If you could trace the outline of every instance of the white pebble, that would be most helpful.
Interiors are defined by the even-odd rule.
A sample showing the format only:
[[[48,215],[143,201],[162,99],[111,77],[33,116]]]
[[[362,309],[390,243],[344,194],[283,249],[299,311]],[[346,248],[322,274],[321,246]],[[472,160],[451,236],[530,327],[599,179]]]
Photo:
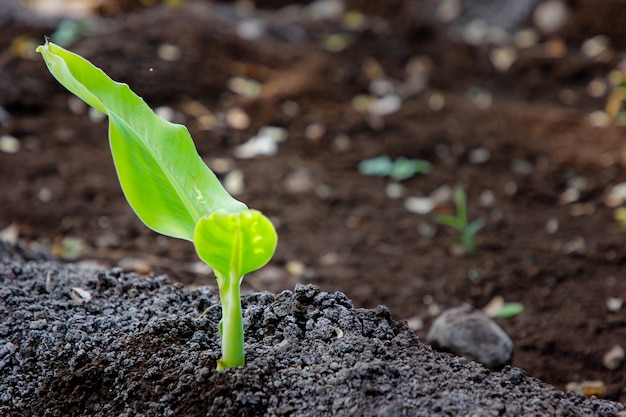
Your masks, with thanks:
[[[401,108],[402,100],[400,96],[396,94],[388,94],[374,101],[371,106],[370,111],[373,114],[379,116],[383,116],[391,114],[395,112]]]
[[[598,35],[586,40],[585,40],[581,46],[581,50],[583,54],[589,58],[594,58],[607,50],[609,46],[609,40],[607,36],[602,35]]]
[[[249,127],[250,123],[250,118],[246,112],[242,109],[238,107],[234,107],[229,109],[226,114],[226,121],[229,127],[239,130],[243,130]]]
[[[174,109],[168,106],[163,106],[156,108],[154,111],[156,115],[170,122],[172,122],[173,121],[175,117],[175,113]]]
[[[565,205],[578,201],[580,197],[580,192],[577,188],[569,187],[571,188],[567,188],[564,192],[559,195],[559,204],[564,205]]]
[[[604,204],[609,207],[614,208],[619,206],[626,201],[626,181],[615,185],[606,193],[603,199]]]
[[[250,18],[242,21],[238,24],[236,29],[237,35],[243,39],[251,41],[259,38],[264,35],[267,29],[265,22],[261,19],[255,18]]]
[[[440,93],[432,93],[428,99],[428,105],[431,110],[435,111],[439,111],[443,109],[445,105],[445,97]]]
[[[181,50],[178,46],[171,44],[160,44],[157,50],[157,55],[163,60],[171,62],[177,61],[181,58],[182,54]]]
[[[605,80],[598,78],[593,79],[587,86],[586,90],[588,94],[592,97],[598,98],[603,97],[606,93],[608,88],[607,84]]]
[[[274,126],[264,126],[259,129],[257,136],[270,138],[276,142],[282,142],[286,140],[288,135],[287,131],[285,128]]]
[[[17,153],[20,149],[20,141],[16,138],[12,136],[8,135],[0,135],[0,151],[9,154],[13,154]]]
[[[52,191],[47,187],[42,187],[38,192],[37,196],[39,201],[43,203],[47,203],[51,201],[53,196]]]
[[[482,164],[487,162],[490,158],[490,152],[487,148],[481,147],[480,148],[476,148],[470,151],[469,154],[469,161],[473,164]]]
[[[612,371],[619,369],[622,365],[624,361],[626,354],[624,348],[619,345],[615,345],[608,351],[607,351],[603,357],[603,365],[608,369]]]
[[[493,49],[489,54],[490,60],[492,64],[496,70],[502,72],[506,72],[513,64],[517,59],[517,54],[516,50],[512,47],[507,46]]]
[[[479,202],[482,208],[483,207],[492,207],[495,202],[495,194],[490,190],[483,190],[479,196]]]
[[[435,206],[445,204],[451,201],[453,197],[454,192],[452,188],[448,185],[442,185],[436,189],[430,194],[430,198]]]
[[[550,0],[538,5],[533,14],[533,20],[536,27],[542,32],[546,34],[551,34],[557,31],[563,27],[567,21],[569,13],[565,4],[559,0]]]
[[[277,153],[278,147],[276,142],[272,138],[255,136],[243,144],[236,147],[233,152],[234,156],[241,159],[246,159],[261,156],[271,156]]]
[[[82,101],[82,100],[75,96],[71,96],[68,100],[68,107],[70,111],[74,114],[83,114],[85,111],[87,107],[86,103]]]
[[[88,114],[90,119],[93,123],[97,123],[101,122],[106,119],[106,114],[103,113],[96,109],[92,107],[90,107],[88,111]]]
[[[435,205],[433,201],[430,197],[413,197],[406,198],[405,203],[405,208],[409,211],[413,213],[424,215],[430,213],[434,209]]]
[[[547,220],[545,225],[545,229],[548,234],[553,234],[557,232],[559,228],[559,222],[558,218],[554,217],[552,217]]]
[[[244,174],[242,170],[238,169],[234,169],[224,177],[224,186],[229,193],[233,195],[239,195],[243,193],[245,188],[244,178]]]
[[[596,127],[605,127],[609,126],[611,122],[611,118],[606,112],[599,110],[589,113],[588,120],[591,126]]]
[[[320,123],[312,123],[307,125],[304,132],[306,138],[313,141],[318,141],[323,137],[326,132],[326,128],[324,124]]]
[[[394,182],[392,182],[387,185],[385,189],[385,193],[388,198],[392,199],[396,199],[401,198],[404,193],[404,188],[401,184]]]
[[[614,313],[619,312],[622,308],[623,304],[623,300],[621,298],[617,297],[609,297],[606,302],[606,306],[608,311]]]

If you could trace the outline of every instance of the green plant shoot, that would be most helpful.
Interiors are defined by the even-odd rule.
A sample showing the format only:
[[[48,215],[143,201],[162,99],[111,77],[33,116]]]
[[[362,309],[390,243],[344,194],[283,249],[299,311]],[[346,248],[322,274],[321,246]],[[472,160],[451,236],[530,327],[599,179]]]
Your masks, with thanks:
[[[474,238],[477,232],[485,226],[484,220],[480,218],[476,219],[470,223],[468,222],[467,203],[467,196],[465,190],[460,186],[456,186],[454,190],[454,197],[456,208],[456,215],[439,215],[435,216],[435,222],[444,225],[454,228],[460,233],[456,240],[464,248],[466,253],[471,254],[475,253],[476,249]]]
[[[410,159],[403,157],[398,158],[393,162],[389,156],[382,156],[366,159],[360,162],[358,166],[359,172],[364,175],[385,177],[388,176],[397,181],[406,180],[418,174],[429,174],[432,170],[432,166],[428,161],[416,159]]]
[[[124,194],[130,205],[142,222],[158,233],[191,241],[201,259],[213,268],[219,288],[222,313],[219,329],[222,345],[222,357],[218,362],[218,370],[245,365],[243,321],[240,297],[240,285],[244,275],[265,265],[272,258],[277,242],[277,235],[271,222],[259,211],[251,210],[243,203],[233,198],[224,188],[216,176],[201,159],[185,126],[171,123],[157,116],[144,101],[125,84],[113,81],[101,70],[83,58],[47,41],[37,48],[53,76],[71,92],[91,106],[107,115],[109,120],[109,142],[117,174]]]

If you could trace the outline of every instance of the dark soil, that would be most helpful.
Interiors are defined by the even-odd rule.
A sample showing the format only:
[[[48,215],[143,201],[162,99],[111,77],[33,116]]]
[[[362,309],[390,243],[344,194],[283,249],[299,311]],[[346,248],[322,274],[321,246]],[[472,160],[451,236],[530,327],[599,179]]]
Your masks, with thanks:
[[[318,287],[297,285],[294,292],[286,290],[276,295],[265,291],[243,297],[248,355],[247,367],[218,372],[215,368],[220,350],[217,329],[220,313],[218,295],[208,287],[190,291],[169,282],[166,276],[143,277],[117,269],[109,271],[42,261],[23,261],[24,250],[0,244],[0,337],[0,411],[3,416],[109,416],[113,415],[188,416],[447,416],[451,415],[564,416],[616,416],[622,405],[601,400],[587,400],[575,394],[566,394],[527,375],[522,369],[507,367],[501,372],[490,372],[478,363],[435,352],[418,340],[414,332],[392,320],[388,308],[356,309],[343,293],[321,292]],[[77,285],[94,296],[85,303],[70,299],[70,290]]]
[[[602,365],[603,354],[626,339],[626,308],[611,312],[605,304],[610,297],[626,298],[626,232],[614,219],[615,208],[604,203],[612,186],[626,181],[625,127],[591,125],[588,115],[605,107],[610,92],[594,98],[587,93],[588,84],[615,69],[626,51],[626,9],[621,0],[570,0],[570,21],[555,35],[541,39],[537,47],[518,50],[518,58],[507,71],[496,71],[488,58],[493,46],[472,46],[456,39],[449,27],[435,22],[427,1],[352,2],[347,6],[362,10],[372,25],[353,36],[351,45],[340,53],[330,53],[321,45],[325,35],[342,29],[337,22],[286,19],[280,10],[265,10],[262,15],[270,30],[257,41],[244,41],[234,33],[239,19],[230,5],[188,1],[183,7],[134,8],[107,18],[92,18],[92,32],[70,46],[116,79],[126,82],[152,106],[170,106],[191,131],[201,155],[212,165],[216,158],[228,158],[244,174],[245,188],[238,198],[270,216],[278,226],[279,246],[269,266],[245,279],[245,290],[277,292],[310,282],[328,292],[341,291],[360,309],[386,305],[395,320],[418,319],[425,324],[416,334],[423,338],[437,310],[466,303],[481,308],[496,296],[523,303],[525,311],[517,317],[497,321],[514,340],[513,366],[562,390],[569,381],[600,380],[607,386],[605,398],[626,403],[626,374],[623,368],[611,372]],[[86,243],[78,259],[168,276],[190,287],[213,283],[212,275],[199,273],[191,244],[158,236],[142,225],[125,202],[114,172],[106,137],[106,122],[93,123],[85,112],[70,112],[67,93],[52,79],[39,56],[18,54],[15,39],[39,41],[54,31],[58,22],[6,11],[0,19],[0,134],[18,138],[21,148],[16,154],[0,153],[0,229],[16,224],[22,243],[47,247],[57,255],[68,257],[67,236]],[[185,385],[177,367],[161,370],[155,380],[171,379],[149,398],[156,410],[176,410],[190,400],[200,403],[216,379],[240,390],[248,383],[291,383],[289,365],[277,358],[274,369],[262,369],[260,354],[273,349],[274,341],[265,346],[261,335],[250,335],[249,363],[260,372],[213,374],[215,339],[213,318],[197,321],[189,316],[215,301],[205,293],[162,287],[149,278],[131,281],[139,293],[175,298],[162,328],[185,321],[192,330],[174,331],[169,340],[153,337],[154,349],[138,335],[148,333],[146,318],[126,327],[129,337],[106,352],[132,349],[122,373],[129,382],[140,358],[166,362],[180,354],[190,355]],[[450,360],[436,356],[386,316],[385,310],[351,310],[344,296],[326,294],[354,317],[368,317],[391,328],[379,351],[373,346],[359,353],[359,387],[399,383],[414,378],[450,378],[452,397],[440,386],[426,396],[417,383],[403,389],[427,403],[410,405],[417,410],[447,410],[446,401],[468,404],[476,400],[465,376],[455,377]],[[488,225],[477,234],[478,253],[460,257],[451,251],[452,231],[440,226],[432,236],[433,214],[417,215],[404,208],[407,197],[426,196],[443,185],[460,184],[468,191],[470,218],[484,217]],[[425,90],[404,99],[398,111],[377,119],[354,109],[352,99],[367,92],[372,74],[382,69],[386,78],[397,84],[407,79],[406,64],[414,57],[428,57],[432,65]],[[403,181],[403,198],[391,199],[384,192],[391,180],[362,176],[356,168],[362,159],[382,155],[426,159],[433,164],[433,173]],[[114,399],[120,368],[107,371],[106,356],[86,349],[70,368],[80,373],[65,373],[55,384],[69,392],[90,380],[105,379],[99,398]],[[233,158],[233,149],[267,125],[284,126],[289,134],[275,156],[243,160]],[[250,115],[250,126],[240,131],[222,124],[206,131],[188,109],[192,99],[216,114],[238,105]],[[247,403],[225,391],[214,393],[224,407],[241,406],[250,411],[280,414],[261,391]],[[263,82],[261,96],[249,100],[228,91],[228,80],[235,75]],[[474,384],[498,388],[518,370],[489,374],[473,363],[458,367],[478,375]],[[612,50],[592,60],[581,53],[581,42],[600,33],[608,36]],[[540,389],[536,381],[524,378],[521,388],[512,388],[499,400],[508,405],[518,391]],[[158,50],[163,43],[179,46],[181,54],[177,61],[159,59]],[[256,295],[246,301],[262,310],[284,296]],[[27,283],[7,286],[32,285],[41,290],[42,266],[31,265]],[[90,286],[104,279],[117,289],[123,274],[93,273]],[[491,107],[476,106],[474,86],[492,94]],[[542,397],[563,404],[575,400],[544,386]],[[545,40],[562,41],[563,56],[555,57],[545,53]],[[332,382],[311,379],[305,389],[335,392]],[[436,358],[448,364],[421,374],[419,361]],[[481,164],[471,162],[473,149],[488,148],[489,159]],[[99,405],[78,388],[75,405]],[[188,349],[196,329],[204,333],[202,348]],[[393,399],[372,403],[400,416]],[[150,378],[129,384],[129,391],[145,392]],[[432,94],[441,94],[446,102],[439,111],[433,110]],[[563,201],[573,183],[579,185],[576,201]],[[311,351],[338,343],[317,337]],[[492,191],[493,204],[480,205],[483,191]],[[508,26],[525,27],[531,19],[523,15]],[[105,289],[96,297],[97,307],[114,289]],[[165,394],[175,397],[174,406],[158,402]],[[77,353],[71,345],[61,361],[70,361]],[[416,354],[412,370],[399,363]],[[52,346],[55,342],[44,327],[40,335]],[[323,318],[323,307],[313,302],[310,309]],[[320,124],[322,135],[310,134],[310,125]],[[347,416],[352,403],[335,404]],[[437,207],[438,213],[454,210],[450,203]],[[89,306],[69,307],[88,316]],[[269,325],[267,337],[273,341],[277,330]],[[287,407],[294,398],[281,397],[280,406]],[[296,303],[295,295],[284,295],[285,303]],[[372,392],[374,398],[389,398],[389,393]],[[295,32],[301,40],[287,42]],[[50,304],[57,299],[42,292]]]

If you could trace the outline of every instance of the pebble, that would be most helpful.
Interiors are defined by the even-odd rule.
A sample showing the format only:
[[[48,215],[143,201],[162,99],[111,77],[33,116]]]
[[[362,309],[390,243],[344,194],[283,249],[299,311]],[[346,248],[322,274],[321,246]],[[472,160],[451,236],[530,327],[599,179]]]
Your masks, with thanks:
[[[545,34],[550,34],[554,33],[563,27],[567,22],[569,13],[567,8],[563,1],[559,0],[550,0],[538,5],[533,14],[533,22],[538,29]]]
[[[614,185],[604,194],[603,201],[605,205],[611,208],[614,208],[619,206],[626,202],[626,182],[625,182]]]
[[[225,115],[226,121],[229,127],[239,130],[243,130],[249,127],[250,123],[250,118],[246,112],[242,109],[238,107],[233,107],[228,110]]]
[[[126,271],[130,271],[135,272],[141,275],[149,275],[152,270],[151,266],[146,261],[136,258],[129,257],[123,258],[118,262],[118,267],[119,267]]]
[[[477,148],[473,149],[469,152],[469,161],[473,164],[481,164],[485,163],[489,161],[491,155],[489,149],[482,147]]]
[[[611,123],[611,118],[606,112],[601,110],[591,112],[588,116],[588,121],[592,127],[608,127]]]
[[[497,324],[481,311],[467,305],[446,310],[435,319],[427,335],[427,339],[435,348],[449,352],[483,364],[491,368],[497,369],[510,362],[513,349],[513,343],[509,336]]]
[[[157,107],[154,111],[155,114],[160,117],[166,120],[166,121],[173,122],[175,117],[175,113],[174,109],[168,106],[160,106],[162,107]]]
[[[445,98],[443,94],[439,93],[432,93],[428,99],[428,104],[429,108],[433,111],[439,111],[443,109],[445,105]]]
[[[351,148],[352,144],[351,139],[348,135],[344,134],[339,134],[335,136],[332,142],[332,147],[335,152],[339,153],[343,153],[348,152]]]
[[[608,86],[605,80],[598,78],[596,78],[588,83],[586,90],[588,94],[592,97],[597,98],[603,97],[606,93],[608,89]]]
[[[510,68],[517,59],[517,53],[514,47],[506,46],[504,47],[496,48],[491,51],[489,56],[492,64],[497,71],[501,72],[505,72],[510,69]]]
[[[91,300],[92,296],[90,292],[79,287],[71,287],[70,290],[70,297],[75,301],[85,303]]]
[[[394,182],[388,184],[385,188],[385,193],[388,198],[393,199],[397,199],[402,197],[404,193],[404,188],[401,184]]]
[[[241,159],[247,159],[259,156],[271,156],[276,154],[278,150],[278,146],[275,140],[266,136],[255,136],[241,145],[237,146],[233,151],[234,156]]]
[[[619,345],[615,345],[608,351],[607,351],[603,357],[603,364],[608,370],[614,371],[620,368],[623,364],[626,353],[623,347]]]
[[[88,111],[88,115],[90,119],[93,123],[97,123],[101,122],[106,119],[106,114],[103,113],[96,109],[92,107],[90,107]]]
[[[243,171],[239,169],[234,169],[225,176],[224,181],[224,186],[229,193],[233,195],[241,195],[244,191],[245,188],[244,175]]]
[[[76,96],[72,96],[68,98],[68,107],[70,111],[74,114],[82,114],[86,111],[87,107],[87,104]]]
[[[299,168],[294,172],[288,175],[285,181],[285,187],[289,192],[296,193],[302,193],[310,191],[314,185],[311,172],[305,168]]]
[[[602,381],[596,380],[594,381],[571,382],[566,385],[566,391],[570,392],[574,392],[578,394],[586,397],[590,397],[594,395],[602,395],[606,393],[606,386]]]
[[[571,188],[567,188],[564,192],[559,195],[559,204],[564,205],[565,205],[578,201],[580,197],[580,192],[577,188],[569,187]]]
[[[419,197],[414,196],[408,197],[405,201],[405,208],[410,212],[418,214],[423,215],[430,213],[435,208],[435,204],[433,200],[429,197]]]
[[[492,207],[495,202],[495,194],[490,190],[484,190],[480,193],[479,198],[479,203],[481,207]]]
[[[157,54],[159,58],[166,61],[173,62],[177,61],[181,58],[182,54],[181,50],[178,46],[171,44],[164,43],[164,44],[159,45],[157,50]]]
[[[606,306],[608,311],[614,313],[619,312],[622,308],[623,304],[623,300],[621,298],[617,297],[609,297],[606,302]]]
[[[586,40],[585,40],[581,46],[581,52],[587,57],[592,59],[597,57],[604,52],[608,50],[609,44],[609,40],[607,36],[603,35],[598,35]]]
[[[512,171],[516,174],[523,175],[529,175],[533,173],[534,169],[534,165],[530,162],[526,160],[522,159],[513,159],[511,166]]]
[[[8,135],[2,135],[0,138],[0,151],[9,154],[13,154],[17,153],[20,149],[20,143],[18,139],[12,136]]]
[[[547,220],[545,225],[545,229],[548,234],[553,234],[557,232],[559,228],[559,222],[558,218],[554,217],[552,217]]]
[[[518,48],[523,49],[530,48],[536,46],[540,39],[539,34],[536,30],[531,28],[526,28],[528,29],[523,29],[519,31],[514,35],[513,42]]]

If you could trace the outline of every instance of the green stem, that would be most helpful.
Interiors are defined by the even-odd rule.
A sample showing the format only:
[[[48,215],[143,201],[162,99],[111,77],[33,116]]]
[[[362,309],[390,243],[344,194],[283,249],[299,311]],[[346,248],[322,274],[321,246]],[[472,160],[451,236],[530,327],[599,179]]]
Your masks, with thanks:
[[[223,284],[220,287],[220,298],[222,306],[222,319],[220,322],[220,333],[222,349],[222,357],[218,362],[217,369],[222,370],[234,367],[238,367],[245,366],[244,337],[244,333],[241,302],[240,295],[240,279],[236,276],[232,276],[227,280],[217,280]]]

